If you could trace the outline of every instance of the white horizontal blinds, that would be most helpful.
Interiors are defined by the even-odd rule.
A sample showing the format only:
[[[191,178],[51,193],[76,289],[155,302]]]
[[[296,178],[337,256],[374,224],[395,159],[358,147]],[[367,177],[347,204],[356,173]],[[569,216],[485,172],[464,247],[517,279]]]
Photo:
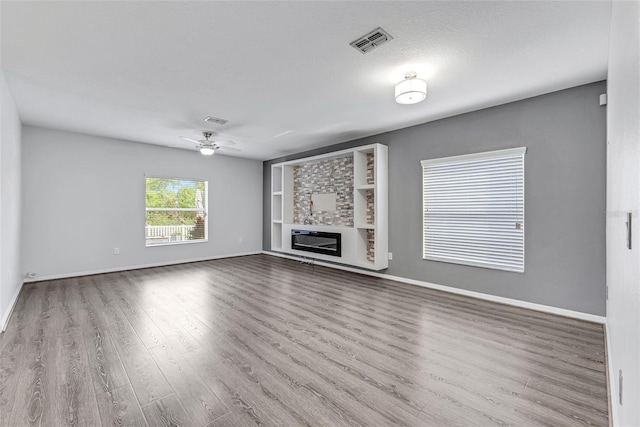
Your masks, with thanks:
[[[524,155],[526,151],[525,147],[513,149],[422,161],[423,175],[423,258],[433,260],[520,272],[524,271]]]

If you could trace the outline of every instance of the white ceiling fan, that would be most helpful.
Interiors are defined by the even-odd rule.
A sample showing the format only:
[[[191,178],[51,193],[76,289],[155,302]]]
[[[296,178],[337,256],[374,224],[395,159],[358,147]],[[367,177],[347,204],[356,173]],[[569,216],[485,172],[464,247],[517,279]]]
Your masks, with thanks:
[[[181,139],[197,144],[194,147],[199,150],[201,154],[209,156],[214,154],[217,151],[221,149],[225,150],[240,151],[242,150],[230,146],[235,144],[235,142],[231,140],[220,140],[216,141],[209,139],[218,134],[212,131],[202,131],[202,134],[205,139],[201,140],[195,140],[191,138],[183,136],[180,136]]]

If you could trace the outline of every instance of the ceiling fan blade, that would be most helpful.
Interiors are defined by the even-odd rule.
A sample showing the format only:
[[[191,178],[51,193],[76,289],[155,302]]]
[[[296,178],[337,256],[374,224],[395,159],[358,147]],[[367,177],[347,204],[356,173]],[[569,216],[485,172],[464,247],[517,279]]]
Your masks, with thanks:
[[[181,139],[197,144],[200,144],[201,142],[184,136],[180,136]]]
[[[234,141],[230,140],[216,140],[215,142],[218,146],[223,147],[234,145],[236,144]]]
[[[171,146],[166,146],[166,148],[177,149],[191,151],[196,151],[197,149],[197,148],[193,146],[178,145],[175,145]]]
[[[228,150],[237,151],[239,152],[243,150],[237,148],[225,146],[222,146],[218,145],[218,149]]]

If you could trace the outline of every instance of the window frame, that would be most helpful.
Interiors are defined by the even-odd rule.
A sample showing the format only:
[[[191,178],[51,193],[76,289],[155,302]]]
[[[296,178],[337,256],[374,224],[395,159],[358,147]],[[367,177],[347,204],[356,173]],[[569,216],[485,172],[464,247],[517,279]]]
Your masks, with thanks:
[[[145,235],[144,233],[145,246],[146,248],[178,245],[204,243],[208,243],[209,233],[208,221],[209,213],[209,205],[208,201],[209,185],[209,181],[205,179],[178,177],[172,177],[160,175],[149,175],[145,174],[144,179],[144,198],[145,202],[144,219]],[[201,182],[204,183],[204,190],[203,199],[205,234],[204,239],[172,241],[147,245],[146,228],[146,214],[149,212],[159,212],[163,211],[174,212],[202,212],[197,208],[150,208],[146,206],[146,187],[147,179],[161,179],[181,181]]]
[[[422,258],[426,260],[443,262],[513,272],[524,273],[525,267],[525,171],[525,161],[526,147],[518,147],[456,156],[452,156],[430,159],[421,161],[422,171],[422,194],[423,198],[422,209],[423,228],[422,243]],[[521,231],[522,248],[521,246],[522,260],[518,266],[512,267],[479,260],[475,261],[466,259],[449,258],[445,256],[438,256],[428,252],[427,244],[428,231],[427,172],[428,166],[441,165],[448,163],[452,166],[469,161],[511,159],[521,157],[521,167],[514,183],[522,186],[514,191],[517,196],[521,194],[522,207],[517,212],[522,221],[516,221],[515,228]],[[482,254],[482,249],[467,249],[471,254],[473,250],[478,254]],[[454,190],[464,190],[464,185],[461,185]],[[469,234],[473,237],[474,230]],[[472,258],[473,254],[465,257]],[[517,228],[519,223],[521,228]],[[520,183],[517,181],[521,178]],[[446,235],[446,231],[442,234]],[[507,263],[506,259],[503,263]]]

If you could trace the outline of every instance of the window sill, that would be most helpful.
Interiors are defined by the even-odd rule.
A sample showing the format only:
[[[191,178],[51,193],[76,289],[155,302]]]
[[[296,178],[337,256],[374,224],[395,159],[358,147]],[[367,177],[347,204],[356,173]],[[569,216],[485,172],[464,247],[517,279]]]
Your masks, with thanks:
[[[199,240],[190,240],[178,241],[168,242],[153,244],[149,245],[147,244],[144,246],[148,248],[153,247],[171,246],[180,245],[184,245],[202,243],[207,243],[209,239],[203,239]]]
[[[489,269],[503,271],[519,273],[524,273],[524,267],[509,267],[490,264],[478,262],[458,260],[456,259],[436,257],[434,256],[423,256],[423,260],[449,263],[453,264],[469,266]]]

